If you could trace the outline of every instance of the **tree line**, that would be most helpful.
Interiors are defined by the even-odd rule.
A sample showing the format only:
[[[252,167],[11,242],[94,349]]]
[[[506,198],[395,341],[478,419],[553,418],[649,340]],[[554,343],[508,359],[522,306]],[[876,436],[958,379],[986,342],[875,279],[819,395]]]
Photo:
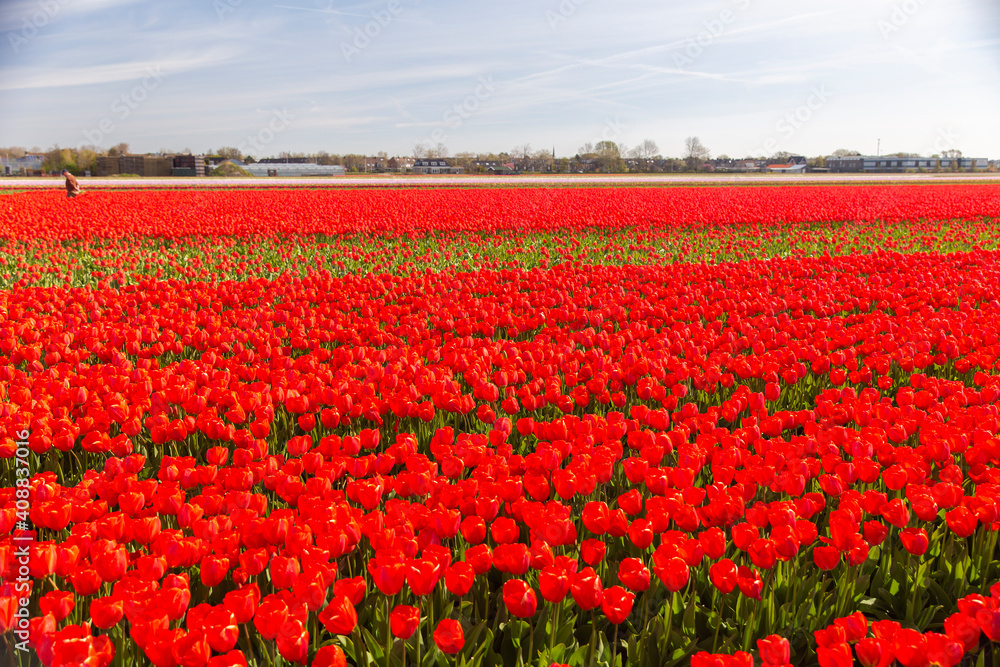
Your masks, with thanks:
[[[533,150],[530,144],[516,146],[508,151],[484,153],[459,152],[452,155],[446,146],[418,144],[412,150],[412,158],[446,158],[452,165],[463,167],[468,174],[487,170],[489,164],[508,165],[520,172],[561,173],[596,172],[603,173],[648,172],[694,172],[713,169],[711,152],[697,136],[685,138],[682,155],[678,157],[663,156],[655,140],[646,139],[631,148],[622,143],[609,140],[583,144],[572,157],[556,157],[553,150]],[[43,154],[42,170],[53,174],[65,169],[75,174],[93,172],[98,157],[111,157],[130,154],[130,144],[123,142],[104,150],[90,145],[64,149],[57,145],[44,152],[39,147],[0,147],[0,157],[19,158],[27,154]],[[304,158],[321,165],[341,165],[349,172],[365,172],[372,157],[384,163],[390,158],[383,150],[372,156],[351,153],[339,154],[322,151],[306,153],[284,151],[272,156],[245,155],[239,148],[224,146],[214,150],[210,148],[204,155],[247,162],[255,162],[265,158]],[[739,159],[783,163],[791,157],[792,153],[781,152],[768,156],[750,156]],[[824,167],[825,156],[808,159],[810,167]],[[159,155],[190,154],[191,150],[174,151],[162,148]],[[831,156],[860,155],[857,151],[838,149]],[[961,151],[951,150],[938,157],[961,157]],[[894,153],[886,157],[920,157],[911,153]],[[732,160],[724,154],[714,159],[717,164]]]

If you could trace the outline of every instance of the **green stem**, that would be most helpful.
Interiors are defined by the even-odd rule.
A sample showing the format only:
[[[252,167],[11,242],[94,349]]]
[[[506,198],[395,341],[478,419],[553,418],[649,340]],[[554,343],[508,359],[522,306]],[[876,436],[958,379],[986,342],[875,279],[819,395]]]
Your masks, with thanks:
[[[385,653],[385,666],[390,667],[390,656],[392,648],[392,636],[391,629],[389,625],[389,619],[392,609],[392,596],[387,596],[386,599],[387,611],[385,619],[386,636]],[[405,646],[404,648],[403,655],[405,661]]]
[[[588,663],[589,667],[593,667],[596,654],[596,614],[592,609],[591,614],[591,626],[592,624],[591,640],[588,652]]]
[[[529,630],[528,662],[526,664],[530,665],[533,663],[534,651],[534,628],[533,617],[528,620]]]
[[[553,604],[554,610],[552,616],[549,644],[549,660],[551,656],[554,650],[554,646],[558,625],[559,614],[562,603],[561,602]]]
[[[666,645],[666,650],[669,651],[670,641],[670,637],[672,626],[672,621],[673,609],[676,593],[674,592],[670,592],[667,601],[667,607],[665,615],[665,620],[664,633]]]

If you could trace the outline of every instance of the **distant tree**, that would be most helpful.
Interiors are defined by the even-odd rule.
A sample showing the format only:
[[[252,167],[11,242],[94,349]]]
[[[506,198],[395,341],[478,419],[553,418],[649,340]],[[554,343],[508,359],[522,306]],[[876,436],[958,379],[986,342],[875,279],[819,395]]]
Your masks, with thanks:
[[[243,155],[239,148],[232,147],[221,147],[217,152],[218,155],[226,159],[233,160],[242,160]]]
[[[516,146],[510,151],[510,155],[515,158],[523,160],[529,158],[532,152],[531,144],[524,144],[522,145]]]
[[[954,159],[958,159],[962,158],[963,154],[962,150],[954,149],[942,151],[942,157],[947,158]]]
[[[322,165],[336,165],[340,164],[340,155],[332,155],[326,151],[319,151],[316,156],[317,164]]]
[[[454,162],[455,166],[460,166],[464,168],[468,171],[473,170],[474,167],[473,162],[476,158],[476,154],[469,152],[459,152],[455,154],[453,162]]]
[[[770,160],[774,163],[786,164],[788,162],[792,155],[789,151],[778,151],[770,156]]]
[[[587,142],[582,146],[578,149],[577,154],[581,157],[594,154],[594,147],[591,142]]]
[[[695,136],[690,136],[685,141],[685,148],[684,159],[689,169],[694,170],[700,169],[702,165],[710,156],[710,152],[702,143],[699,138]]]
[[[424,143],[419,143],[414,146],[413,151],[413,157],[416,159],[420,159],[428,157],[428,148]]]
[[[77,168],[81,173],[89,171],[93,172],[96,164],[97,156],[97,152],[90,147],[81,147],[76,150],[76,160]]]
[[[644,139],[636,148],[640,157],[647,160],[656,156],[661,151],[655,141],[651,139]]]
[[[26,154],[26,150],[22,147],[16,146],[9,147],[0,147],[0,154],[6,157],[14,159],[21,158]]]
[[[541,149],[532,153],[530,157],[534,171],[543,172],[553,171],[554,160],[552,153],[548,150]]]
[[[663,161],[662,168],[664,172],[677,172],[685,170],[687,167],[687,163],[677,158],[668,158]]]
[[[364,171],[365,165],[365,156],[356,154],[348,154],[343,156],[343,165],[346,171],[355,172]]]
[[[42,170],[52,173],[57,173],[65,169],[75,174],[79,171],[76,161],[76,157],[73,149],[61,149],[57,144],[45,154],[42,165]]]
[[[616,173],[624,171],[624,167],[619,146],[614,141],[606,140],[601,140],[595,147],[594,152],[596,157],[599,170],[605,173]]]
[[[449,155],[449,150],[445,145],[441,143],[437,143],[434,147],[428,149],[426,157],[431,158],[447,158]]]
[[[835,157],[860,156],[861,154],[857,150],[843,149],[842,148],[834,151],[831,155]]]
[[[108,156],[113,157],[119,156],[126,155],[130,153],[130,148],[129,144],[125,142],[122,142],[108,149]]]

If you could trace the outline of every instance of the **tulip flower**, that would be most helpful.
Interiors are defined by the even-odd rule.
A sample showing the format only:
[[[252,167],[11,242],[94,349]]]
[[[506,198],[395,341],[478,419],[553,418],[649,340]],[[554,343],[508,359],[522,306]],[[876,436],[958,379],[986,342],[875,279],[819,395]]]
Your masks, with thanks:
[[[436,645],[442,652],[449,655],[453,655],[459,653],[464,646],[465,640],[463,629],[461,623],[453,619],[443,619],[438,624],[433,634],[433,638]]]

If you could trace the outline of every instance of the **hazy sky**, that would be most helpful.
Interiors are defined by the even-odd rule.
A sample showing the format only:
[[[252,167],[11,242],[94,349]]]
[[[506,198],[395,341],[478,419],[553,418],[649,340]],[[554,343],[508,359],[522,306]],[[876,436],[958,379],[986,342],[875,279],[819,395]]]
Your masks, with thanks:
[[[870,153],[908,151],[927,155],[956,147],[969,156],[1000,158],[1000,2],[996,0],[613,0],[509,0],[505,2],[392,0],[353,3],[336,0],[0,0],[0,144],[32,147],[129,144],[137,152],[238,146],[259,157],[282,151],[411,154],[415,145],[442,143],[451,151],[499,152],[526,144],[569,157],[585,143],[609,139],[630,146],[651,138],[664,155],[681,156],[685,137],[697,135],[715,156],[769,154],[782,150],[813,156],[844,147]]]

